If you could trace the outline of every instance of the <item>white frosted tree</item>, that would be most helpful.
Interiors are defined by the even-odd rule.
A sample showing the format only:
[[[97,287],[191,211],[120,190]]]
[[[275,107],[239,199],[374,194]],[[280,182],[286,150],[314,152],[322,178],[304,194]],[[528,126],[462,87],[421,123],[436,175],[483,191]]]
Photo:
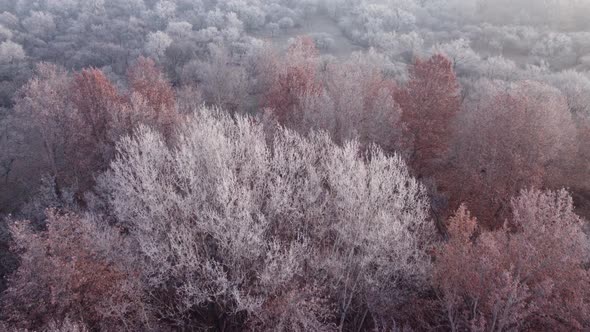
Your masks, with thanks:
[[[160,31],[149,33],[145,46],[145,51],[147,55],[161,61],[164,59],[166,51],[173,41],[171,37],[167,33]]]
[[[231,57],[228,50],[211,44],[209,48],[210,55],[208,61],[199,63],[199,71],[198,75],[203,83],[201,86],[203,90],[205,98],[211,103],[227,110],[234,111],[246,109],[247,104],[249,84],[247,72],[243,66],[236,65]]]
[[[590,77],[580,72],[572,70],[569,70],[551,74],[546,77],[546,81],[560,90],[566,98],[569,109],[571,113],[584,116],[590,116]]]
[[[344,141],[356,138],[365,146],[374,143],[388,151],[397,150],[401,147],[401,108],[393,99],[393,92],[396,85],[394,81],[384,75],[383,71],[385,60],[372,52],[364,54],[353,54],[349,60],[328,64],[326,72],[327,91],[333,101],[334,107],[335,122],[334,138],[338,141]]]
[[[391,314],[390,310],[407,299],[406,293],[424,284],[430,264],[426,251],[434,237],[434,228],[427,215],[428,205],[424,188],[410,176],[404,163],[399,156],[387,157],[376,147],[363,154],[358,143],[352,142],[340,148],[324,134],[311,133],[308,138],[282,128],[277,128],[272,144],[267,143],[263,126],[246,117],[238,116],[234,119],[217,111],[202,109],[192,115],[179,131],[176,147],[169,147],[160,135],[144,126],[132,137],[126,137],[118,146],[119,156],[99,181],[100,192],[106,197],[118,223],[129,230],[145,263],[143,272],[155,294],[165,290],[174,300],[174,311],[165,313],[177,318],[195,308],[208,306],[212,324],[238,324],[245,313],[247,322],[254,330],[277,329],[330,330],[336,325],[350,324],[348,317],[371,317],[375,319]],[[364,319],[357,319],[356,327],[362,325]]]
[[[63,15],[68,15],[78,10],[79,4],[77,0],[46,0],[46,7],[48,11],[56,14]]]
[[[181,40],[188,39],[192,33],[192,31],[193,25],[187,22],[183,21],[179,22],[170,22],[166,30],[166,33],[173,38],[177,40]]]
[[[9,40],[4,42],[0,43],[0,64],[8,64],[13,63],[17,61],[22,60],[26,57],[25,51],[21,45],[16,43]]]
[[[29,134],[29,140],[25,140],[26,144],[20,147],[21,153],[26,156],[26,164],[36,172],[47,173],[56,180],[58,187],[62,184],[63,178],[70,168],[64,157],[64,151],[71,137],[71,125],[74,121],[74,110],[68,98],[68,90],[71,83],[71,78],[63,68],[45,63],[39,63],[36,69],[36,76],[21,88],[15,97],[14,118],[13,127],[24,133],[35,133],[34,135]],[[30,180],[36,177],[29,177]],[[56,193],[60,190],[56,188]]]
[[[442,54],[448,57],[453,62],[453,66],[455,70],[461,73],[469,73],[475,71],[478,64],[482,61],[481,56],[472,49],[470,45],[470,41],[466,39],[457,39],[450,42],[438,44],[432,47],[430,53],[435,54]]]
[[[163,19],[168,20],[174,18],[177,9],[176,5],[174,1],[161,0],[154,6],[154,10],[157,16]]]
[[[30,33],[39,38],[45,38],[51,35],[56,29],[56,24],[53,15],[49,13],[34,11],[31,15],[23,20],[23,24],[26,30]]]
[[[0,42],[4,42],[10,40],[13,36],[13,35],[12,31],[1,24],[0,25]]]

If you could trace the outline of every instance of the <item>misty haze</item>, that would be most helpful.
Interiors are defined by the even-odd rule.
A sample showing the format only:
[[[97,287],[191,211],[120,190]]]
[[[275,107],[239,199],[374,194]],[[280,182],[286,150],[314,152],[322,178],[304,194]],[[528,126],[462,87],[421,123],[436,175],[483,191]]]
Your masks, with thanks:
[[[0,0],[0,332],[178,332],[199,331],[238,332],[412,332],[590,331],[590,0]]]

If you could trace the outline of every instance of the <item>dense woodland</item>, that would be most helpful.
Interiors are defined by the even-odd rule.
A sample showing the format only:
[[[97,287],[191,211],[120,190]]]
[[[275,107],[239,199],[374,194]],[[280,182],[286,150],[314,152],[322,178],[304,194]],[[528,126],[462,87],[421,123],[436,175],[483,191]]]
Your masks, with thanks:
[[[590,329],[590,25],[590,1],[581,0],[0,0],[0,330],[9,332],[172,331],[581,331]]]

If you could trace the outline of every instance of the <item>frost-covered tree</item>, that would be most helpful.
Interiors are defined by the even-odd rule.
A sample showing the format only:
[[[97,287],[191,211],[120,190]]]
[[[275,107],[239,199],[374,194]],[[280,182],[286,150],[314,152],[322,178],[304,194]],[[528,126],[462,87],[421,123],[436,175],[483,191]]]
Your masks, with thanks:
[[[436,45],[432,48],[432,52],[436,54],[442,54],[451,60],[453,64],[453,68],[460,74],[467,73],[471,73],[477,69],[475,67],[482,61],[480,55],[472,49],[469,40],[463,39],[458,39],[447,43],[443,43]]]
[[[570,112],[585,117],[590,116],[590,77],[580,72],[572,70],[569,70],[551,74],[546,77],[546,82],[559,89],[565,96]]]
[[[60,191],[59,187],[65,183],[71,172],[65,155],[65,151],[71,142],[73,133],[71,129],[75,118],[75,111],[68,95],[71,82],[71,78],[65,70],[57,66],[41,62],[36,69],[36,76],[20,89],[15,99],[14,116],[13,125],[22,131],[30,133],[29,137],[21,147],[22,151],[21,155],[26,156],[27,164],[34,169],[38,167],[44,172],[50,174],[56,181],[58,196]]]
[[[233,112],[238,111],[243,111],[248,109],[249,90],[249,79],[244,67],[239,65],[232,57],[228,49],[222,48],[213,45],[208,48],[210,53],[208,61],[200,63],[198,76],[201,78],[202,84],[200,85],[206,99],[209,103]]]
[[[354,138],[359,139],[362,144],[368,145],[375,143],[389,151],[398,150],[402,147],[401,140],[402,132],[401,109],[394,99],[394,92],[397,86],[395,82],[383,74],[383,64],[384,60],[375,54],[366,54],[360,53],[352,56],[349,60],[336,62],[328,64],[326,75],[326,88],[334,104],[335,127],[333,137],[338,141],[344,141]]]
[[[191,23],[184,21],[180,21],[182,22],[170,22],[167,27],[166,29],[166,33],[171,37],[174,39],[185,39],[189,38],[192,32],[193,26]]]
[[[22,23],[29,33],[39,38],[46,38],[50,36],[54,32],[56,28],[56,24],[54,18],[52,14],[43,12],[33,11],[30,16],[24,19]]]
[[[15,62],[21,60],[25,59],[26,55],[25,51],[21,45],[12,41],[8,40],[0,43],[0,64],[10,64]]]
[[[11,30],[0,24],[0,42],[4,42],[10,40],[13,36],[13,34]]]
[[[428,217],[428,204],[424,188],[412,178],[399,156],[386,157],[377,147],[363,154],[355,141],[338,148],[326,135],[312,134],[307,139],[283,128],[277,129],[271,145],[267,143],[262,125],[247,117],[237,116],[235,120],[217,111],[201,109],[180,129],[177,147],[168,147],[160,135],[144,127],[118,144],[118,156],[107,173],[100,177],[100,192],[106,197],[118,224],[127,229],[137,245],[144,264],[142,271],[163,315],[181,321],[185,314],[196,311],[201,313],[201,323],[228,327],[246,320],[257,330],[287,325],[301,329],[323,330],[335,325],[361,327],[372,319],[389,318],[393,309],[408,300],[408,292],[421,289],[427,279],[430,262],[426,252],[434,237],[433,225]]]
[[[202,104],[203,100],[202,93],[199,88],[193,85],[185,85],[181,88],[176,90],[177,110],[179,114],[189,114],[198,110]]]
[[[161,62],[164,59],[167,48],[171,45],[173,41],[171,37],[167,33],[160,31],[156,31],[158,32],[153,32],[148,35],[147,40],[145,46],[145,51],[147,55]]]

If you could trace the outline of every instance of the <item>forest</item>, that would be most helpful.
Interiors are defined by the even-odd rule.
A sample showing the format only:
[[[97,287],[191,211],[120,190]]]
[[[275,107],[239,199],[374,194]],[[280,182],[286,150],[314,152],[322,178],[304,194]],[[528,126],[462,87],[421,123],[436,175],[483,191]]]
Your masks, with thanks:
[[[450,331],[454,332],[549,331],[590,331],[590,0],[0,0],[0,332],[190,331],[366,332]]]

